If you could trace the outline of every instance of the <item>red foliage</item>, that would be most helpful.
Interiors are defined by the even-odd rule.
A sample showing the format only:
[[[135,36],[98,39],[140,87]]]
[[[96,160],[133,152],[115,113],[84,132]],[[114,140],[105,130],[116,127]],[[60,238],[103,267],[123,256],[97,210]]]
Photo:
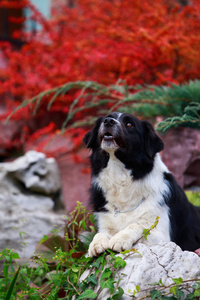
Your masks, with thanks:
[[[1,1],[1,6],[18,8],[29,7],[32,12],[31,18],[35,19],[43,26],[43,30],[33,37],[29,34],[21,33],[21,37],[25,42],[19,51],[6,42],[0,44],[4,55],[8,63],[6,69],[0,71],[0,94],[6,107],[5,112],[1,117],[3,119],[23,100],[34,96],[43,91],[70,81],[85,80],[92,80],[107,84],[115,83],[119,78],[126,80],[128,84],[133,85],[139,83],[167,84],[171,82],[178,83],[191,79],[200,78],[200,57],[199,53],[200,45],[200,4],[198,0],[193,0],[191,5],[181,7],[176,4],[172,5],[167,0],[143,1],[137,0],[133,1],[129,0],[84,0],[76,1],[73,8],[62,5],[57,0],[52,12],[52,18],[47,20],[26,0]],[[60,97],[51,108],[51,114],[46,112],[46,105],[41,105],[36,119],[32,116],[30,108],[20,111],[13,117],[17,120],[24,120],[25,125],[32,127],[20,143],[23,148],[29,140],[33,141],[48,133],[51,137],[52,132],[41,131],[43,127],[49,129],[49,122],[56,124],[54,129],[58,128],[75,96],[71,91],[70,95]],[[83,132],[78,135],[72,136],[69,132],[68,137],[72,138],[75,149],[79,145]],[[11,18],[10,21],[21,23],[22,19]]]

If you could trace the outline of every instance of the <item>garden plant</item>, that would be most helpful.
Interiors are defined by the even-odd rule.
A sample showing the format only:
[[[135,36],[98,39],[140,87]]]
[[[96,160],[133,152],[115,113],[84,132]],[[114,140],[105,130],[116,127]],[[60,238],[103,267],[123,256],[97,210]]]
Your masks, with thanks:
[[[157,0],[153,1],[129,1],[90,0],[68,1],[69,5],[62,5],[56,0],[51,20],[46,20],[28,0],[14,1],[2,0],[0,6],[7,9],[29,9],[31,13],[30,18],[38,22],[43,27],[37,35],[20,30],[13,33],[13,39],[21,41],[20,49],[12,46],[8,41],[0,41],[1,50],[8,63],[0,73],[0,94],[4,108],[0,116],[2,124],[9,122],[19,123],[19,132],[10,140],[2,143],[2,147],[10,153],[26,150],[27,145],[36,145],[35,150],[42,151],[57,136],[62,135],[70,140],[73,145],[72,153],[81,147],[84,134],[98,116],[114,110],[132,113],[155,122],[157,116],[162,117],[163,121],[156,125],[156,129],[162,132],[175,126],[185,126],[200,129],[200,58],[199,54],[200,38],[200,21],[199,14],[200,4],[198,0],[191,1],[185,6],[176,1]],[[110,292],[110,299],[117,300],[125,293],[120,285],[127,256],[137,254],[137,246],[119,256],[110,250],[95,258],[87,257],[88,245],[96,231],[94,216],[79,203],[77,207],[66,220],[63,234],[54,231],[51,236],[44,236],[37,247],[34,255],[26,264],[13,249],[3,249],[0,254],[2,273],[0,277],[0,300],[29,299],[33,300],[46,299],[50,300],[59,299],[99,299],[103,289],[108,288]],[[185,282],[180,278],[174,278],[172,284],[166,288],[161,281],[150,287],[147,291],[151,299],[182,299],[184,291],[189,291],[185,299],[200,299],[200,280],[192,278],[197,283]],[[188,197],[199,206],[199,194],[189,192]],[[159,220],[155,220],[155,223],[144,231],[143,236],[147,238]],[[24,18],[9,17],[11,22],[20,24],[24,23]],[[128,293],[134,298],[142,290],[138,285],[135,290]],[[90,271],[84,280],[79,280],[86,269]],[[115,275],[120,269],[121,277],[117,281]],[[67,149],[59,149],[58,154],[65,153]],[[93,292],[98,283],[99,291]],[[47,153],[55,157],[58,153]]]
[[[124,291],[120,286],[120,282],[126,274],[123,273],[123,268],[126,264],[126,258],[132,255],[139,254],[136,244],[133,249],[122,252],[122,257],[112,251],[108,250],[96,258],[91,258],[87,256],[87,250],[90,242],[96,231],[94,216],[83,207],[81,203],[77,203],[77,207],[66,220],[64,228],[64,235],[55,231],[50,235],[43,238],[37,246],[34,256],[25,263],[13,249],[4,249],[0,254],[0,258],[2,262],[2,274],[0,277],[0,299],[32,299],[36,300],[45,299],[77,299],[98,299],[104,289],[109,289],[110,295],[109,300],[115,300],[120,299],[124,293],[129,295],[134,299],[136,294],[140,292],[146,292],[151,299],[182,299],[186,290],[187,294],[184,299],[199,299],[200,293],[200,280],[196,278],[190,280],[184,281],[180,278],[174,278],[172,284],[165,286],[161,280],[153,285],[149,286],[149,290],[142,290],[140,286],[136,286],[135,290],[129,291]],[[144,230],[143,236],[146,240],[153,229],[157,226],[159,219],[157,218],[150,228]],[[200,199],[199,194],[192,198],[199,203]],[[94,289],[98,284],[98,290],[94,293]],[[137,297],[137,299],[145,299],[146,297]],[[86,270],[85,276],[81,277]]]

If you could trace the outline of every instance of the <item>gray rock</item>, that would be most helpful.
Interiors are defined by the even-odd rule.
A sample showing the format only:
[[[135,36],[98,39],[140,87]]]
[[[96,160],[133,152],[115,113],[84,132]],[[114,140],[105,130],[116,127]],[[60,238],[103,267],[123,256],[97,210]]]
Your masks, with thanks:
[[[20,257],[28,257],[32,256],[35,250],[37,244],[45,234],[46,235],[50,234],[51,230],[55,229],[59,229],[63,227],[64,222],[63,215],[50,212],[42,212],[38,211],[26,213],[26,212],[20,211],[20,215],[17,214],[7,215],[2,219],[1,217],[0,227],[1,229],[0,238],[0,249],[3,249],[7,247],[14,250],[19,253]]]
[[[17,159],[13,162],[4,164],[4,167],[10,176],[11,176],[24,184],[26,188],[32,191],[37,192],[43,193],[48,195],[56,193],[61,187],[61,180],[59,170],[54,158],[46,158],[45,154],[34,151],[28,151],[24,156]]]
[[[53,158],[47,158],[43,153],[39,153],[35,151],[29,151],[23,156],[12,162],[0,164],[0,249],[7,247],[14,249],[23,257],[29,257],[33,254],[36,245],[43,236],[49,234],[52,229],[56,226],[58,228],[64,226],[63,216],[64,212],[60,213],[56,213],[54,209],[62,206],[61,180],[57,164]]]
[[[151,285],[160,281],[166,286],[174,283],[172,279],[181,277],[183,280],[200,279],[200,260],[199,256],[192,252],[186,251],[182,251],[181,248],[171,241],[170,243],[163,243],[150,247],[141,243],[137,244],[135,248],[139,251],[140,254],[136,253],[127,256],[127,258],[120,254],[121,257],[125,258],[126,266],[118,271],[115,276],[116,279],[122,278],[119,285],[125,292],[121,300],[133,299],[131,296],[136,288],[136,286],[139,286],[141,291],[134,296],[137,298],[146,297],[149,292],[143,290],[150,289]],[[107,299],[109,296],[109,291],[105,288],[99,295],[98,299]],[[87,276],[89,271],[86,271],[82,276],[81,281]],[[96,292],[99,288],[97,286]],[[126,275],[121,275],[122,273]]]

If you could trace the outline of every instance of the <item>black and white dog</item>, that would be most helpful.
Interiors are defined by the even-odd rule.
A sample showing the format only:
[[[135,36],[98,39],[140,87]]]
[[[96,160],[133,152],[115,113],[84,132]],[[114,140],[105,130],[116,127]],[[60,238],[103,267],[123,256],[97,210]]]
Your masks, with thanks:
[[[90,245],[89,250],[89,256],[95,256],[109,248],[118,252],[132,248],[134,243],[142,236],[143,230],[152,227],[158,215],[159,219],[158,224],[148,237],[147,243],[151,244],[155,244],[161,241],[173,241],[177,244],[184,250],[194,250],[200,247],[200,208],[195,207],[189,203],[183,191],[177,183],[161,159],[159,153],[164,146],[162,141],[155,132],[151,124],[146,121],[142,121],[130,114],[114,112],[104,117],[100,117],[97,121],[93,129],[85,135],[84,141],[87,146],[92,152],[90,157],[92,173],[91,192],[91,201],[98,220],[98,231]]]

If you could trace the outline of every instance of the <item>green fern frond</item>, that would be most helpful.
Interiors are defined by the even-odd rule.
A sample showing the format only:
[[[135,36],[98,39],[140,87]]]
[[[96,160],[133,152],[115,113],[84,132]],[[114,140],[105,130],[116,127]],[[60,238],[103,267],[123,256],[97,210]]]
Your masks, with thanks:
[[[163,132],[172,127],[185,126],[200,129],[200,103],[195,102],[191,102],[188,106],[185,107],[183,115],[165,119],[164,121],[159,123],[157,127],[157,130],[162,131],[164,131]]]
[[[33,112],[36,113],[44,99],[50,99],[47,108],[50,109],[52,105],[60,95],[65,95],[71,91],[80,91],[79,96],[70,103],[69,111],[63,124],[62,129],[64,130],[74,122],[73,119],[77,112],[83,111],[92,108],[96,108],[96,117],[102,112],[107,112],[117,110],[123,112],[128,112],[144,118],[154,118],[157,116],[162,116],[167,118],[158,125],[157,129],[163,131],[176,126],[186,126],[200,128],[199,120],[200,118],[200,80],[189,81],[188,83],[168,86],[143,85],[128,86],[124,80],[118,80],[116,84],[107,86],[106,85],[91,81],[84,81],[70,82],[43,92],[39,94],[31,99],[23,101],[9,116],[7,121],[21,108],[30,105],[33,107]],[[79,103],[80,99],[84,100],[79,108]],[[110,108],[108,111],[107,104],[109,103]],[[82,123],[83,120],[78,120]]]

